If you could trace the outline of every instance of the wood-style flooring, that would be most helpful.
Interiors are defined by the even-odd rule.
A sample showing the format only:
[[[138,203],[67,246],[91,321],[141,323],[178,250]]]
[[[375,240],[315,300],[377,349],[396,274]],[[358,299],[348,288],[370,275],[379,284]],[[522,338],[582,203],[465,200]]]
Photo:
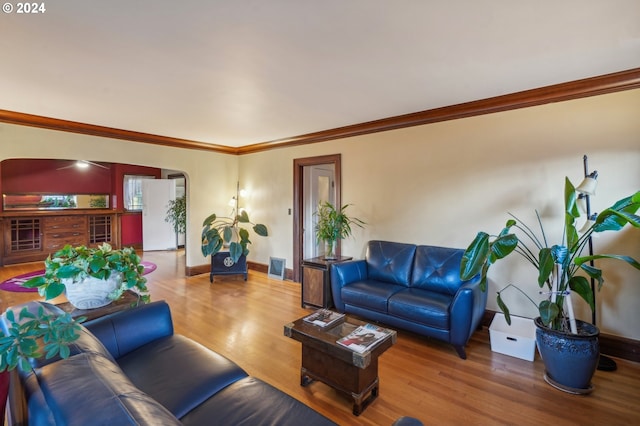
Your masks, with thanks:
[[[397,344],[382,355],[379,361],[380,395],[358,418],[352,415],[350,401],[320,382],[303,388],[299,384],[301,349],[299,343],[283,335],[283,325],[310,312],[300,307],[300,284],[270,279],[263,273],[250,271],[247,283],[240,277],[218,277],[211,285],[207,274],[191,277],[184,277],[184,251],[170,252],[143,252],[142,258],[157,263],[158,269],[147,276],[152,300],[167,300],[172,310],[176,333],[185,335],[233,360],[251,374],[271,384],[307,404],[342,425],[391,425],[395,419],[404,415],[417,417],[426,425],[640,425],[640,364],[617,359],[617,372],[596,372],[593,382],[595,389],[590,395],[572,395],[556,390],[543,381],[543,364],[538,355],[532,363],[490,351],[489,334],[486,328],[475,333],[467,348],[468,360],[461,360],[451,346],[399,330]],[[0,291],[0,309],[39,297],[36,293],[16,293]],[[42,268],[42,262],[0,267],[0,281],[18,274]]]

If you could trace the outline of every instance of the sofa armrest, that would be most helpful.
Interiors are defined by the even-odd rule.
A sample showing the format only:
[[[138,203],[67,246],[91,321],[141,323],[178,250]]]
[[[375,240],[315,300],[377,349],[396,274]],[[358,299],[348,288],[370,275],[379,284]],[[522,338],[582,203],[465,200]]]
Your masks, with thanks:
[[[116,360],[130,352],[158,339],[173,335],[173,325],[169,305],[164,301],[157,301],[131,309],[114,313],[88,322],[84,324],[104,345]]]
[[[331,281],[331,288],[334,305],[339,312],[344,312],[344,304],[341,295],[341,290],[344,286],[353,282],[364,280],[368,278],[367,265],[366,260],[354,260],[332,264],[330,269]]]
[[[450,310],[451,326],[450,342],[454,345],[464,346],[467,342],[480,323],[486,308],[487,296],[487,292],[480,289],[480,277],[476,276],[462,285],[454,297]]]

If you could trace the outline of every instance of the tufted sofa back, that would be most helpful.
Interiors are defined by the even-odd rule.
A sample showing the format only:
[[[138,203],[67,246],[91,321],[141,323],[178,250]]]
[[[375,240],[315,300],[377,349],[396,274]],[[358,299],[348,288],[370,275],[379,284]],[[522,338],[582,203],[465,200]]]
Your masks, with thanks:
[[[460,269],[460,265],[464,250],[460,249],[422,245],[417,246],[414,259],[413,272],[410,286],[449,295],[455,295],[457,291],[464,282],[460,279],[459,273]]]
[[[409,286],[411,279],[412,270],[416,248],[414,244],[409,244],[385,241],[372,240],[368,242],[366,253],[367,271],[368,277],[375,280]]]

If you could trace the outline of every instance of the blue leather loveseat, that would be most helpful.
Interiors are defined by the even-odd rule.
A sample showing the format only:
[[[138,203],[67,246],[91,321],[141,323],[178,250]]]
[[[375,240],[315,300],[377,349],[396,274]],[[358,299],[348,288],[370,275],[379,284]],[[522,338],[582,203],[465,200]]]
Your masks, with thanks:
[[[487,294],[479,288],[480,276],[468,281],[461,281],[459,274],[461,261],[464,250],[460,249],[382,241],[369,241],[364,259],[333,264],[331,268],[331,283],[333,300],[337,310],[441,340],[452,344],[461,358],[466,359],[465,346],[473,332],[478,328],[486,306]]]
[[[174,334],[169,306],[164,302],[155,302],[134,309],[120,312],[91,321],[82,329],[80,338],[72,344],[70,357],[65,359],[32,360],[33,369],[12,372],[12,390],[10,398],[10,424],[31,425],[239,425],[336,425],[332,421],[300,402],[259,379],[251,377],[237,365],[228,359],[183,336]],[[31,302],[27,305],[33,313],[41,304],[49,312],[61,312],[56,306],[39,302]],[[12,308],[17,315],[22,306]],[[1,322],[2,328],[6,331],[7,323]]]

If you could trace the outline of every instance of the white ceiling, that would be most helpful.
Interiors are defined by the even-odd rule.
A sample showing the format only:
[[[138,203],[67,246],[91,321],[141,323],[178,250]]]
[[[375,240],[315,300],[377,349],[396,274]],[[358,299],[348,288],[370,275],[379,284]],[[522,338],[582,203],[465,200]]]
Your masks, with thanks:
[[[46,12],[37,14],[0,13],[0,109],[234,147],[284,138],[414,112],[640,67],[640,0],[548,0],[526,1],[502,0],[194,0],[44,0]]]

